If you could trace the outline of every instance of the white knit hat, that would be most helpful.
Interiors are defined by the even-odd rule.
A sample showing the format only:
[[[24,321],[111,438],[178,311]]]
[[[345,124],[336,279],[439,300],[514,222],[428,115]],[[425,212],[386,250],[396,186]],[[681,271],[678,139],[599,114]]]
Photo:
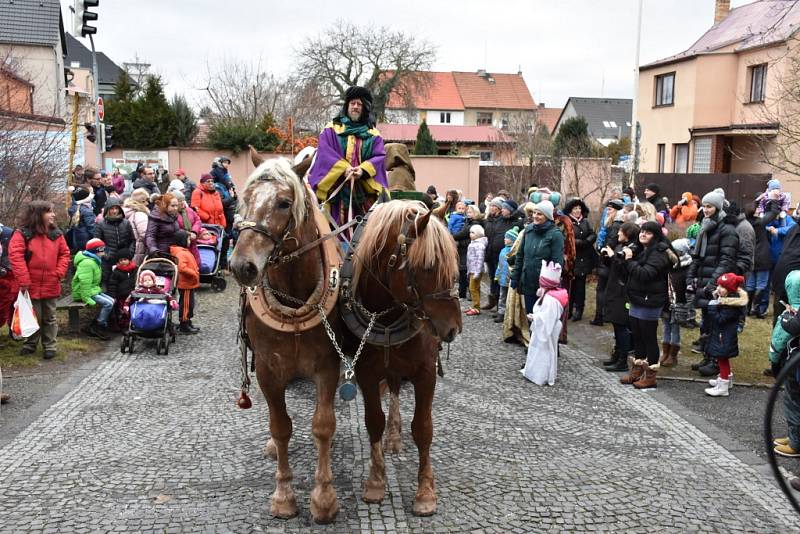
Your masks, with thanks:
[[[477,225],[472,225],[470,228],[470,233],[473,233],[480,237],[484,237],[485,233],[484,228],[480,225],[475,224]]]

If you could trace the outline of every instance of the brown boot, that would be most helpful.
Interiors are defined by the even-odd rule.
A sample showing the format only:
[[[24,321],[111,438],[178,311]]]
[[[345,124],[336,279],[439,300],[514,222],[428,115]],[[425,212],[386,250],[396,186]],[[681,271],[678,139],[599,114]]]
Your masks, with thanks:
[[[671,345],[666,342],[662,342],[661,347],[661,353],[659,361],[660,364],[663,365],[670,360],[670,356],[671,352],[670,349]],[[669,366],[669,364],[666,365]]]
[[[637,360],[633,357],[629,355],[628,360],[629,369],[631,369],[629,373],[623,376],[620,380],[620,384],[631,385],[642,377],[646,366],[646,360]]]
[[[495,295],[489,294],[487,300],[487,304],[481,307],[481,309],[485,310],[489,310],[494,309],[497,304],[497,298]]]
[[[677,365],[677,354],[680,348],[678,345],[666,344],[665,348],[660,361],[660,365],[664,367],[671,367]]]
[[[678,355],[680,351],[680,345],[672,345],[671,348],[671,361],[673,366],[677,366],[678,364]]]
[[[637,381],[633,383],[634,388],[638,389],[657,388],[657,383],[656,379],[657,377],[657,372],[653,370],[646,364],[644,366],[644,373],[642,377]]]

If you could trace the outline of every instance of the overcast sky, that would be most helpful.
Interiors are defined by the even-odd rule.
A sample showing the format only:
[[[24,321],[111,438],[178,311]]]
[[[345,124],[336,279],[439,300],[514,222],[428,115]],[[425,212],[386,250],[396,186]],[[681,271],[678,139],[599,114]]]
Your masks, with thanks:
[[[138,58],[164,77],[168,94],[182,93],[193,103],[201,102],[207,62],[220,67],[226,59],[250,61],[261,57],[271,71],[287,74],[293,67],[293,52],[305,37],[329,28],[338,18],[400,30],[428,40],[437,46],[436,70],[515,72],[520,68],[536,103],[543,102],[549,107],[562,107],[570,96],[632,97],[637,0],[405,0],[401,2],[344,3],[318,0],[289,1],[259,0],[102,0],[98,12],[96,46],[118,64]],[[715,0],[644,0],[641,48],[641,65],[686,49],[713,24]],[[61,0],[66,28],[71,30],[70,0]],[[752,0],[732,0],[732,8],[747,4]]]

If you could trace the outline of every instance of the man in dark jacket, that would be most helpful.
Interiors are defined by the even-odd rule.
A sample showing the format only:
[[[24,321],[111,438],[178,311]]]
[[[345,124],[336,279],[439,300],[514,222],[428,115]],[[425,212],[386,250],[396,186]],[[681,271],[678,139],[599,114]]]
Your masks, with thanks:
[[[498,282],[494,278],[494,273],[496,272],[500,253],[504,247],[505,233],[513,227],[522,230],[522,225],[518,212],[518,204],[512,200],[502,200],[497,196],[490,205],[490,214],[495,212],[495,216],[490,215],[487,219],[485,226],[485,230],[488,243],[485,256],[491,280],[491,289],[488,302],[483,309],[492,309],[497,305],[500,289]]]
[[[736,263],[739,250],[739,238],[734,225],[726,221],[726,214],[723,210],[725,200],[724,193],[719,189],[705,195],[702,200],[702,207],[704,216],[702,224],[692,256],[693,260],[687,276],[687,285],[695,290],[695,306],[701,309],[703,320],[701,327],[701,337],[691,350],[705,354],[703,360],[693,365],[693,371],[705,367],[704,374],[708,372],[712,374],[716,363],[711,356],[705,353],[705,341],[707,337],[707,310],[708,302],[713,299],[712,293],[716,288],[716,281],[723,274],[736,271]]]
[[[660,188],[655,182],[647,185],[644,191],[645,200],[653,204],[657,212],[662,213],[666,219],[668,216],[669,211],[668,211],[663,199],[660,195]]]
[[[102,284],[106,284],[113,268],[119,258],[119,251],[126,251],[132,258],[136,241],[130,222],[125,219],[123,211],[118,199],[110,198],[106,204],[102,220],[96,223],[93,236],[105,242],[105,253],[102,259]]]
[[[150,167],[146,166],[141,169],[139,178],[133,183],[133,189],[144,188],[150,195],[157,194],[161,194],[155,181],[155,171]]]
[[[85,182],[91,186],[94,195],[93,208],[95,215],[98,215],[103,212],[108,197],[107,193],[102,184],[102,176],[99,170],[88,168],[84,172]]]

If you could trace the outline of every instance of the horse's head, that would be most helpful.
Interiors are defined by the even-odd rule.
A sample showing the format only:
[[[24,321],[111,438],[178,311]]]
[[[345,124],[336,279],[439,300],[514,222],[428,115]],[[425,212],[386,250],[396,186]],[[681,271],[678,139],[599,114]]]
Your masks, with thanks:
[[[373,253],[370,271],[380,270],[384,275],[384,283],[396,303],[406,306],[417,318],[426,322],[436,336],[446,342],[452,341],[462,328],[461,311],[454,285],[458,273],[457,254],[455,244],[446,227],[420,203],[400,201],[394,201],[380,205],[370,216],[367,229],[371,228],[384,235],[370,236],[367,230],[359,246],[366,254]],[[369,276],[362,271],[360,276]]]
[[[230,263],[231,270],[240,285],[251,287],[257,285],[262,272],[270,259],[279,253],[283,245],[293,230],[303,224],[309,211],[306,189],[288,161],[282,158],[264,161],[250,176],[242,196],[243,204],[241,214],[243,219],[237,226],[240,232]]]

